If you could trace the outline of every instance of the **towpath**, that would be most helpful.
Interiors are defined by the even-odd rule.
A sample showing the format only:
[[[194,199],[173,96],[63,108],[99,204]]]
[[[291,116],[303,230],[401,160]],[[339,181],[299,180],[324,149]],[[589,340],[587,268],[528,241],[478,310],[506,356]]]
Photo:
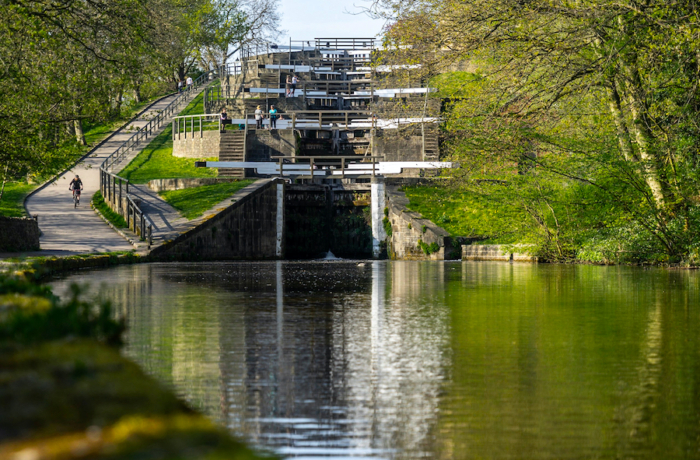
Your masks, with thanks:
[[[135,248],[105,223],[90,207],[90,201],[94,193],[99,190],[99,165],[113,152],[160,111],[176,98],[174,94],[161,100],[152,105],[140,116],[126,127],[117,131],[111,138],[72,168],[60,175],[55,181],[32,194],[25,203],[27,211],[33,216],[38,215],[39,227],[42,233],[40,240],[41,249],[55,255],[133,250]],[[70,181],[76,174],[80,176],[84,186],[80,206],[74,210],[71,192],[68,189]],[[132,156],[138,153],[139,149],[132,153]]]

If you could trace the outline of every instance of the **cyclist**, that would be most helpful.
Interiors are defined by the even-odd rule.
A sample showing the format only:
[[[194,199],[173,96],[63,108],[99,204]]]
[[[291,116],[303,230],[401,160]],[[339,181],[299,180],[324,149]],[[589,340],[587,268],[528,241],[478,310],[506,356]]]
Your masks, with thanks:
[[[69,185],[69,190],[72,190],[74,199],[76,200],[76,204],[79,204],[81,190],[83,189],[83,185],[81,180],[78,175],[76,175]]]

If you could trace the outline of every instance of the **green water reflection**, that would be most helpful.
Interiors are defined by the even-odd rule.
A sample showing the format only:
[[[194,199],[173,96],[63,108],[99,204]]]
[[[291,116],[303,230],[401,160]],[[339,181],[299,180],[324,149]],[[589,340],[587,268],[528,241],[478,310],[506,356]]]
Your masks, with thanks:
[[[350,262],[323,263],[263,263],[173,264],[140,265],[71,275],[53,282],[59,292],[74,280],[92,283],[92,291],[110,299],[127,315],[130,329],[126,352],[193,405],[241,437],[288,457],[455,458],[473,459],[618,458],[700,458],[700,434],[700,295],[700,278],[696,272],[610,267],[538,265],[495,263],[368,262],[364,267]]]

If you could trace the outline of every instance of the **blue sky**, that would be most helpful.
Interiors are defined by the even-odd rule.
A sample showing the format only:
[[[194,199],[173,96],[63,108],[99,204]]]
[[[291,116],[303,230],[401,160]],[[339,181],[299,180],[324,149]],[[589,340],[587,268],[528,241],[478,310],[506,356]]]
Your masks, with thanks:
[[[361,7],[370,5],[366,0],[280,0],[282,15],[281,28],[286,30],[279,39],[279,45],[289,40],[290,35],[293,40],[306,40],[321,37],[374,37],[380,32],[384,21],[370,19],[367,15],[353,15],[345,12],[360,13]]]

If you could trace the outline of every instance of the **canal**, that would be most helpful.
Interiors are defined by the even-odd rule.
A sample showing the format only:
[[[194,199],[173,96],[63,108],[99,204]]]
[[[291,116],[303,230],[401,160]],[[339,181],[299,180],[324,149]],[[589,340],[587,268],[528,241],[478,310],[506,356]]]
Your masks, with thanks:
[[[496,263],[319,261],[134,265],[68,274],[50,281],[59,295],[73,282],[89,285],[86,295],[110,299],[129,324],[124,353],[195,408],[240,437],[265,450],[296,458],[450,458],[469,459],[700,458],[700,275],[695,272],[640,268]]]

